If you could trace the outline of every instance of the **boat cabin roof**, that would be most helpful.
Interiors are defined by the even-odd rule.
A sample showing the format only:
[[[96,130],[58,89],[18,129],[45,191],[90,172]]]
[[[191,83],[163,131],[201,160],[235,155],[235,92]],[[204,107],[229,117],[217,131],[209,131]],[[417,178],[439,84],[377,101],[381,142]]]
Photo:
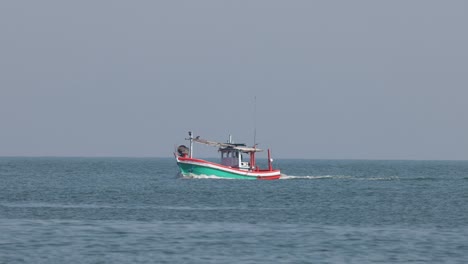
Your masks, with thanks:
[[[250,152],[259,152],[264,151],[261,149],[249,147],[246,147],[245,144],[241,144],[244,146],[227,147],[221,148],[219,148],[219,151],[224,152],[231,151],[235,150],[235,151],[247,153]]]
[[[203,139],[197,137],[192,140],[199,143],[200,143],[219,147],[219,151],[237,150],[243,152],[260,152],[264,150],[254,147],[247,147],[246,144],[225,143],[221,143],[212,141],[210,141]]]

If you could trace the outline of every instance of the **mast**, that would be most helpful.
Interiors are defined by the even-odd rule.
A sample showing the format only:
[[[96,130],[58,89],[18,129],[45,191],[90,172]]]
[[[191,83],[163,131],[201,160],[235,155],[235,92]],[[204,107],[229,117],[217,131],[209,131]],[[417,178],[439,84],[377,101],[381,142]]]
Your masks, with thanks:
[[[270,149],[268,149],[268,167],[269,171],[270,171],[274,170],[272,168],[272,162]]]
[[[192,158],[193,152],[193,140],[192,131],[188,131],[189,138],[187,138],[185,139],[190,141],[189,157],[190,158]]]
[[[254,111],[253,115],[254,127],[253,147],[254,151],[249,152],[250,156],[250,168],[251,170],[255,170],[256,166],[255,154],[256,144],[256,96],[254,96]]]
[[[253,145],[255,149],[256,143],[256,96],[254,96],[254,140]]]

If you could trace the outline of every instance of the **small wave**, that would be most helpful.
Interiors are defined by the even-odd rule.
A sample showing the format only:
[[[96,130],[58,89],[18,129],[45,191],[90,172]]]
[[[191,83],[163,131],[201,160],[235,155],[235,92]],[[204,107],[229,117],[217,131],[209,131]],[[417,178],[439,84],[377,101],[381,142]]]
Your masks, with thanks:
[[[401,180],[410,181],[435,181],[439,179],[432,177],[412,177],[410,178],[405,178]]]
[[[349,178],[349,176],[342,176],[324,175],[319,175],[315,176],[311,175],[301,176],[291,175],[281,174],[281,175],[280,179],[282,180],[301,179],[328,179],[345,178]]]
[[[399,180],[401,179],[397,176],[391,176],[387,177],[377,177],[361,178],[354,178],[357,180],[375,181],[386,181]]]
[[[78,209],[92,209],[111,208],[115,208],[115,206],[108,205],[86,204],[69,204],[47,203],[1,203],[0,205],[5,207],[16,208],[61,208],[65,209],[69,208]]]
[[[327,179],[350,180],[371,181],[385,181],[399,180],[401,179],[397,176],[379,177],[356,177],[344,175],[323,175],[311,176],[313,175],[302,176],[290,175],[282,174],[280,179],[288,180],[295,179]]]
[[[101,209],[111,209],[118,210],[122,209],[143,210],[147,211],[148,210],[187,211],[230,211],[234,210],[251,211],[266,210],[264,211],[273,210],[280,210],[289,209],[286,207],[253,207],[253,208],[242,206],[202,206],[198,205],[188,206],[175,206],[153,205],[103,205],[81,204],[66,204],[44,203],[0,203],[0,207],[17,208],[27,208],[31,209],[35,208],[46,209],[73,209],[78,210]]]

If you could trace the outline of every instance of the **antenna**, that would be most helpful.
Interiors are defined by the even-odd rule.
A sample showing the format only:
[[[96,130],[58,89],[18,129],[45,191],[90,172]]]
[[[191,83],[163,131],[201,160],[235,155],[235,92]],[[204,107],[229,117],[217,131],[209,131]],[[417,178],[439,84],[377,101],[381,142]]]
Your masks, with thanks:
[[[253,146],[255,149],[256,143],[256,122],[257,124],[256,119],[256,96],[254,96],[254,142]]]

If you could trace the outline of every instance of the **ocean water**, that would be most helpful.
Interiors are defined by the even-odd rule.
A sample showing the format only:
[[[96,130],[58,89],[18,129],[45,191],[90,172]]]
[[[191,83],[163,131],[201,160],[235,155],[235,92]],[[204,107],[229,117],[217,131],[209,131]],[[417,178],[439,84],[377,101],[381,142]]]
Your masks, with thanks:
[[[279,167],[285,175],[278,181],[256,181],[209,179],[183,179],[178,176],[174,159],[154,158],[0,158],[0,263],[338,263],[468,263],[468,161],[379,161],[325,160],[275,160],[275,167]]]

